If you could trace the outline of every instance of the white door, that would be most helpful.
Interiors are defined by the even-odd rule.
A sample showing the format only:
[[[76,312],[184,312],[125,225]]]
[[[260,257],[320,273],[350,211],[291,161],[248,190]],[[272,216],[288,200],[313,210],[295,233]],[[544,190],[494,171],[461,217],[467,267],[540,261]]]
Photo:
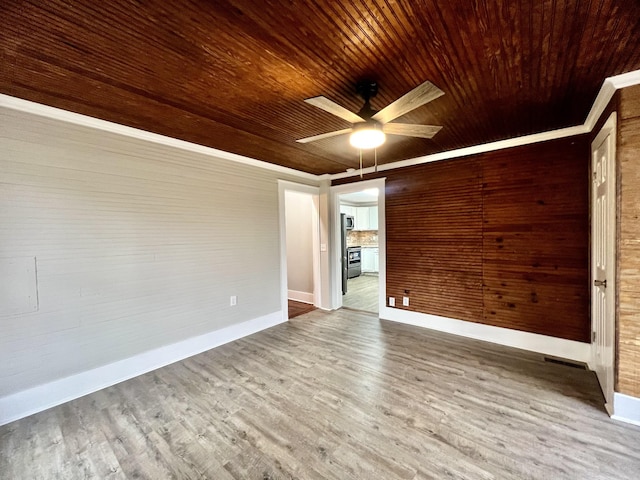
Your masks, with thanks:
[[[591,229],[592,247],[591,251],[592,303],[592,352],[593,366],[605,397],[607,410],[612,414],[614,383],[615,333],[615,233],[616,222],[615,195],[615,113],[613,113],[592,144],[592,224]]]

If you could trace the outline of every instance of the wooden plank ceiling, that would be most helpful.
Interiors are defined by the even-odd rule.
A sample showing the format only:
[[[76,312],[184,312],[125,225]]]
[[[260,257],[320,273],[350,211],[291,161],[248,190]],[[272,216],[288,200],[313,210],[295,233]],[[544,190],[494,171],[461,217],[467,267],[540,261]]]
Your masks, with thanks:
[[[381,89],[372,106],[378,110],[427,79],[443,89],[446,95],[398,119],[403,122],[441,125],[445,128],[431,140],[392,136],[378,153],[379,161],[384,163],[583,123],[605,77],[640,68],[640,2],[624,0],[538,0],[470,2],[466,0],[417,1],[401,0],[326,0],[314,2],[231,0],[134,1],[50,0],[45,2],[17,0],[0,4],[0,45],[1,51],[0,92],[316,174],[333,173],[357,166],[357,153],[343,136],[310,144],[297,144],[295,139],[349,127],[347,123],[303,102],[305,98],[322,94],[356,112],[362,104],[354,92],[354,82],[367,77],[377,80]]]

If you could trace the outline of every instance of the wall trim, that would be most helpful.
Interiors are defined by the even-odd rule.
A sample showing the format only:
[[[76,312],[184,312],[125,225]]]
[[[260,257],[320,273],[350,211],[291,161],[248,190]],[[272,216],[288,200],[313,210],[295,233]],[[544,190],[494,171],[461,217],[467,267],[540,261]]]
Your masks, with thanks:
[[[201,154],[242,164],[310,180],[318,181],[320,176],[248,157],[159,134],[65,110],[6,95],[0,93],[0,107],[11,109],[65,122],[125,136]]]
[[[615,391],[613,398],[613,404],[614,402],[612,419],[638,426],[640,426],[640,398],[635,397],[616,392]]]
[[[453,159],[491,151],[501,150],[509,148],[552,140],[588,133],[589,131],[584,125],[576,126],[524,136],[483,144],[442,152],[384,164],[378,165],[377,171],[384,171],[428,163],[436,161]],[[360,176],[360,170],[349,172],[343,172],[331,175],[331,179],[334,180],[356,176]],[[363,168],[363,174],[374,173],[374,167]]]
[[[585,127],[591,132],[612,98],[616,91],[614,84],[610,79],[606,79],[601,88],[584,123]]]
[[[452,159],[482,153],[552,140],[588,133],[592,131],[617,89],[640,84],[640,69],[611,77],[605,79],[588,115],[583,124],[575,126],[483,144],[463,148],[380,165],[377,170],[382,171],[427,163],[435,161]],[[342,172],[329,176],[333,180],[359,175],[361,171],[357,170],[352,172]],[[363,174],[374,173],[374,167],[363,169]]]
[[[319,181],[327,179],[334,180],[360,175],[360,170],[330,174],[316,175],[220,150],[127,126],[37,103],[0,93],[0,107],[4,107],[62,121],[152,142],[235,162],[266,169],[310,180]],[[378,171],[392,170],[398,168],[460,157],[567,137],[591,132],[616,90],[630,86],[640,84],[640,69],[622,74],[606,78],[584,123],[576,126],[462,148],[385,164],[378,166]],[[363,169],[363,173],[374,173],[374,167]]]
[[[386,200],[386,177],[380,177],[375,179],[332,186],[330,188],[330,222],[333,240],[330,244],[330,271],[332,288],[331,295],[332,308],[337,309],[342,308],[342,271],[341,261],[342,257],[341,246],[340,215],[340,204],[339,195],[356,192],[371,188],[377,188],[379,192],[377,201],[378,209],[378,235],[379,257],[379,278],[378,301],[380,307],[385,306],[386,296]]]
[[[119,383],[222,345],[285,322],[282,311],[278,311],[273,313],[226,327],[221,329],[152,350],[112,363],[5,396],[0,399],[0,426]]]
[[[314,305],[314,294],[312,293],[292,290],[288,290],[288,299],[291,300],[310,304]]]
[[[279,179],[278,182],[278,216],[280,240],[280,286],[281,308],[285,320],[288,320],[288,300],[289,296],[288,281],[287,251],[286,232],[286,191],[290,191],[307,194],[312,196],[314,209],[313,216],[312,248],[313,258],[313,290],[311,303],[318,307],[323,304],[323,299],[321,293],[321,286],[324,275],[329,272],[323,272],[321,264],[320,254],[321,250],[320,227],[320,187],[301,184]]]
[[[383,319],[453,334],[460,336],[516,348],[590,364],[591,356],[591,344],[538,334],[477,323],[450,318],[387,307],[380,309],[380,318]]]
[[[626,88],[627,87],[640,84],[640,70],[635,70],[607,78],[606,80],[612,81],[611,82],[616,89]]]

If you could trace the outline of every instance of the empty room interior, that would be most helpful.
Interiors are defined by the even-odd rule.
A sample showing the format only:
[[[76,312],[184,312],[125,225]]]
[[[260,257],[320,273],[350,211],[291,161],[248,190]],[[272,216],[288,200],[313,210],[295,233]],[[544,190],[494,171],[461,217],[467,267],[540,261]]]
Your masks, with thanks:
[[[65,1],[29,2],[18,0],[0,6],[0,479],[410,479],[638,479],[640,469],[640,3],[633,1],[327,1]]]

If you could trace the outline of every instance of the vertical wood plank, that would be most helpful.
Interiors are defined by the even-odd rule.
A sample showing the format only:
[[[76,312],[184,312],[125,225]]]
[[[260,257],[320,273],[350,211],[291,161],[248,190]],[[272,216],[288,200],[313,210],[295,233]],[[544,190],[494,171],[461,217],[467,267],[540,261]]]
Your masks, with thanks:
[[[617,391],[640,398],[640,220],[640,85],[620,90],[620,108],[618,148],[618,163],[620,181],[619,202],[619,238],[618,265],[619,287],[618,316],[618,364]]]

